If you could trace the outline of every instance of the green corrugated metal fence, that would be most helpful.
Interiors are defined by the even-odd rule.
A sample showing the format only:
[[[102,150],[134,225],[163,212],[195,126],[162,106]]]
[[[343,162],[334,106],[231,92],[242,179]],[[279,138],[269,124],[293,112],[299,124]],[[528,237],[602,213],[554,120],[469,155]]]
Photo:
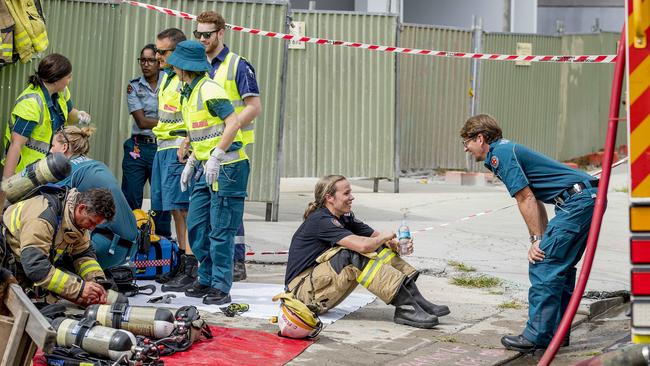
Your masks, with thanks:
[[[469,116],[470,60],[411,55],[400,55],[400,93],[398,97],[400,105],[400,170],[405,171],[438,168],[464,168],[466,156],[458,142],[457,134],[460,126]],[[400,40],[400,47],[471,52],[472,42],[472,31],[405,24],[402,29]]]
[[[394,171],[394,61],[394,55],[357,49],[307,44],[304,50],[290,49],[288,61],[287,96],[285,127],[283,177],[318,176],[329,174],[369,177],[394,177]],[[346,40],[387,45],[395,44],[396,17],[392,16],[353,13],[293,12],[293,21],[305,21],[305,34],[311,36],[317,35],[322,38]]]
[[[132,120],[126,109],[125,90],[128,80],[141,74],[136,59],[145,43],[153,43],[158,32],[169,27],[179,27],[190,37],[195,26],[193,22],[145,9],[116,3],[63,0],[52,0],[44,3],[50,44],[47,53],[57,52],[66,55],[73,63],[73,80],[70,87],[74,105],[90,113],[98,130],[91,149],[91,156],[105,162],[119,178],[123,152],[122,143],[130,134]],[[285,42],[236,32],[227,32],[226,43],[232,50],[249,59],[256,69],[263,103],[263,112],[256,122],[256,142],[249,151],[252,163],[249,191],[251,200],[271,202],[277,197],[276,186],[280,114],[280,80]],[[217,10],[232,24],[283,31],[287,9],[285,2],[148,1],[153,4],[197,14],[204,10]],[[7,66],[0,71],[0,113],[3,117],[3,130],[15,98],[25,85],[27,76],[39,65],[37,59],[30,64]]]

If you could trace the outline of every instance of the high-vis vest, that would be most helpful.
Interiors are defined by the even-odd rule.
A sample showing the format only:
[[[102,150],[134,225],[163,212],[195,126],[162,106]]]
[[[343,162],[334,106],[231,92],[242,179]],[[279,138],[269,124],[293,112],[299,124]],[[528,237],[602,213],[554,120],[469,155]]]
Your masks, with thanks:
[[[15,21],[14,38],[14,46],[20,57],[21,62],[25,63],[31,60],[31,56],[36,53],[45,51],[49,44],[44,21],[40,15],[36,6],[33,0],[6,0],[7,7],[11,15]]]
[[[7,64],[12,62],[13,54],[13,34],[15,23],[4,1],[0,1],[0,65]]]
[[[158,94],[158,123],[152,130],[157,138],[158,150],[163,150],[173,148],[178,148],[184,141],[183,137],[169,135],[174,131],[185,131],[186,128],[183,119],[180,99],[181,83],[178,75],[174,74],[169,81],[169,75],[165,72],[163,76]]]
[[[190,139],[191,146],[198,161],[205,161],[209,159],[211,152],[219,143],[225,127],[224,121],[217,117],[211,115],[207,107],[205,101],[213,99],[227,99],[224,89],[214,81],[205,76],[196,85],[192,91],[188,99],[184,101],[182,106],[183,116]],[[248,159],[244,147],[227,153],[225,159],[222,164],[228,164]],[[233,142],[242,142],[242,132],[238,130]]]
[[[213,80],[220,84],[224,88],[229,99],[235,108],[235,111],[238,115],[246,107],[239,93],[235,79],[239,63],[240,58],[242,57],[232,52],[229,52],[224,60],[220,65],[214,75]],[[255,142],[254,132],[255,122],[254,120],[247,126],[242,128],[243,142],[245,144],[251,144]]]
[[[16,100],[12,111],[10,123],[7,126],[4,141],[5,152],[7,151],[11,142],[11,133],[17,117],[30,121],[36,122],[37,124],[20,153],[20,159],[16,168],[16,173],[20,172],[28,165],[43,158],[49,152],[51,140],[53,134],[52,127],[52,119],[47,105],[45,96],[41,87],[30,84],[19,96]],[[67,101],[70,100],[70,93],[67,87],[59,94],[57,100],[52,102],[58,103],[64,116],[64,120],[67,121],[68,113]],[[3,166],[5,163],[6,156],[2,161]]]

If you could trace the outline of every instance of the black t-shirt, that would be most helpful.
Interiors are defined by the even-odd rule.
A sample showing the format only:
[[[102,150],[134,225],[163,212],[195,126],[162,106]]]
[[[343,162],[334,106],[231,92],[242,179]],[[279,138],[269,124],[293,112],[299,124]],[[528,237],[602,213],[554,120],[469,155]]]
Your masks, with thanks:
[[[285,278],[285,285],[287,285],[298,275],[305,270],[317,264],[314,260],[327,250],[335,246],[338,241],[350,235],[366,236],[367,237],[371,236],[374,230],[363,222],[355,218],[353,213],[344,214],[341,218],[337,218],[326,208],[320,208],[310,214],[298,229],[292,239],[289,251],[288,260]]]

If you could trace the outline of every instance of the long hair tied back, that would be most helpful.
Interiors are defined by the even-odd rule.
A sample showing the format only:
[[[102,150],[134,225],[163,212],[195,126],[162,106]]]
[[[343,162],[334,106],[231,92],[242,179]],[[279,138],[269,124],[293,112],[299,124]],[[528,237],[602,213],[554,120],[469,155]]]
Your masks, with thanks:
[[[328,175],[321,178],[316,185],[314,191],[314,201],[310,202],[307,207],[303,215],[303,219],[307,219],[310,214],[319,208],[324,207],[325,197],[327,195],[334,195],[336,191],[336,185],[339,181],[346,180],[345,176],[339,175]]]

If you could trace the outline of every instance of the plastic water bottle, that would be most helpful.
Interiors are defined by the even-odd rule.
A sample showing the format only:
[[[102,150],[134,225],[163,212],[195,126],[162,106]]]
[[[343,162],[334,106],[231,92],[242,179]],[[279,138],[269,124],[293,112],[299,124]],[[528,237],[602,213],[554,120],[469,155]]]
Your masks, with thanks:
[[[408,244],[411,238],[411,234],[405,218],[402,221],[400,226],[398,230],[399,250],[399,254],[403,256],[410,254],[408,248]]]

